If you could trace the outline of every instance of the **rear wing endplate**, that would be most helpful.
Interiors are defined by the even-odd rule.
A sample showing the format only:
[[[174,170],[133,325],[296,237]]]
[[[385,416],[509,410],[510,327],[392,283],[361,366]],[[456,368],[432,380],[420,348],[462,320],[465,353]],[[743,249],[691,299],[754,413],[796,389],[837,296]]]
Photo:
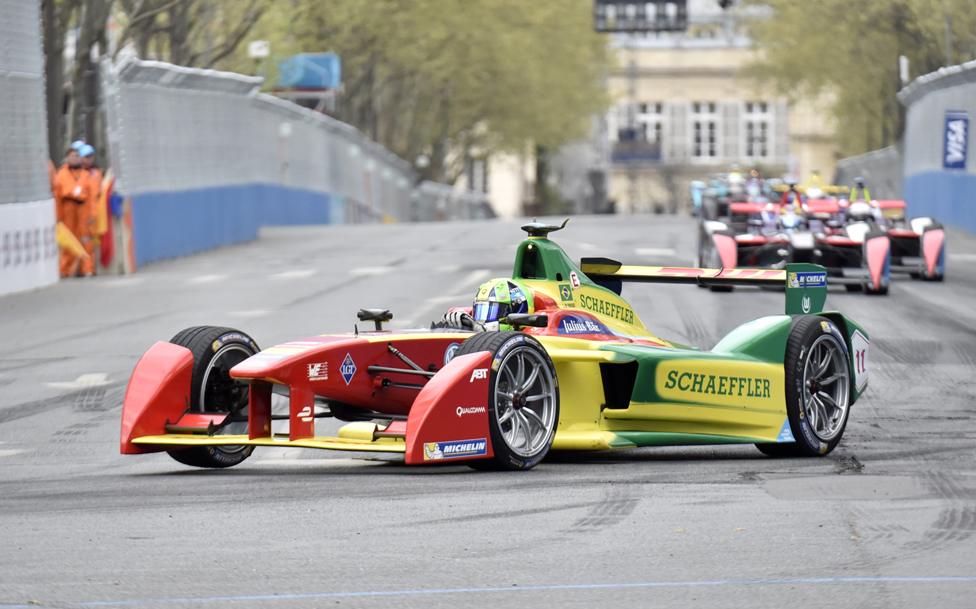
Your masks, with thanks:
[[[784,269],[718,268],[673,267],[625,265],[609,258],[582,258],[580,268],[584,274],[600,284],[627,282],[691,284],[705,287],[714,286],[755,286],[784,287],[786,292],[786,315],[820,313],[826,300],[827,275],[825,267],[807,263],[790,263]]]

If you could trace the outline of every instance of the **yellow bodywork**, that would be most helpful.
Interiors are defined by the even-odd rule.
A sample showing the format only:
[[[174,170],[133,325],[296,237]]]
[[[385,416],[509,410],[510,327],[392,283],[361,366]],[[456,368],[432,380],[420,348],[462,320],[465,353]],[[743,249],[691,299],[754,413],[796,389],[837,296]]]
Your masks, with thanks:
[[[729,442],[776,441],[786,420],[785,399],[785,374],[782,366],[740,358],[700,357],[677,358],[674,351],[665,347],[654,379],[643,379],[638,382],[652,383],[662,400],[647,403],[633,402],[626,408],[606,408],[600,363],[628,363],[636,358],[602,348],[609,345],[626,343],[602,342],[564,337],[537,336],[553,360],[559,385],[560,403],[559,423],[553,445],[553,450],[602,450],[636,445],[633,439],[622,436],[621,432],[633,432],[646,443],[680,443],[678,437],[710,437],[717,440],[727,438]],[[734,388],[723,387],[724,394],[682,391],[681,387],[691,388],[695,378],[681,377],[682,373],[717,379],[743,379],[741,393],[737,382]],[[667,387],[672,372],[676,383],[669,391]]]

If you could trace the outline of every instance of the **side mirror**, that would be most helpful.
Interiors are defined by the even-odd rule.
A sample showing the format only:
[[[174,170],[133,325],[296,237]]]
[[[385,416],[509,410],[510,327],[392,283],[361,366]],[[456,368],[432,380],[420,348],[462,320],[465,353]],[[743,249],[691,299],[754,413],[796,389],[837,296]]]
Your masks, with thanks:
[[[508,324],[517,327],[525,326],[530,327],[544,328],[548,326],[548,315],[544,314],[536,314],[514,313],[498,320],[501,323]]]
[[[392,313],[386,309],[360,309],[357,316],[360,321],[373,321],[375,326],[375,331],[382,331],[382,323],[390,321],[393,317]]]

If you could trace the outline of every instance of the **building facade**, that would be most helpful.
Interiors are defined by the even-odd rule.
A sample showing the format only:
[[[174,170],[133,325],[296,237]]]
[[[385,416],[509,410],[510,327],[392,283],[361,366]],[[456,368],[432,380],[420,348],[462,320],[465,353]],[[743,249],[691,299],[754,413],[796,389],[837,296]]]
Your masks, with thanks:
[[[689,205],[689,183],[738,166],[743,170],[756,166],[767,176],[790,174],[802,180],[814,170],[825,176],[833,175],[836,151],[827,100],[793,102],[748,77],[744,71],[756,54],[744,32],[748,20],[769,18],[769,10],[754,6],[722,11],[713,0],[690,0],[688,32],[643,36],[616,36],[611,42],[617,61],[607,85],[614,101],[606,120],[610,154],[608,195],[620,213],[679,211]]]

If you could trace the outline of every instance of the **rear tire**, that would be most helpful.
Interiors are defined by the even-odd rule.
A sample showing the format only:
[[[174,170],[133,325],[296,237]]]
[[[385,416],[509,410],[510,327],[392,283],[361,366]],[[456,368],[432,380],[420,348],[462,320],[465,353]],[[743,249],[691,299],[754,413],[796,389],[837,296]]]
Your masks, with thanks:
[[[850,411],[851,368],[849,355],[843,335],[833,322],[821,316],[804,316],[796,318],[790,333],[784,365],[786,374],[786,409],[791,433],[795,441],[790,443],[756,444],[759,450],[768,456],[823,456],[832,451],[842,438]]]
[[[463,342],[454,357],[488,350],[493,356],[489,381],[489,429],[494,455],[492,459],[472,461],[466,464],[478,470],[529,470],[543,460],[550,450],[559,420],[559,389],[554,366],[543,346],[531,336],[520,332],[486,332],[477,334]]]
[[[232,379],[229,374],[230,368],[259,351],[259,347],[251,337],[233,328],[209,326],[198,326],[185,329],[174,336],[169,342],[189,349],[193,355],[194,361],[192,373],[189,410],[192,412],[246,414],[249,387]],[[205,468],[224,468],[239,464],[253,453],[253,446],[194,446],[186,448],[173,449],[166,451],[173,459],[186,465]],[[217,433],[237,432],[246,430],[246,423],[226,423]]]

